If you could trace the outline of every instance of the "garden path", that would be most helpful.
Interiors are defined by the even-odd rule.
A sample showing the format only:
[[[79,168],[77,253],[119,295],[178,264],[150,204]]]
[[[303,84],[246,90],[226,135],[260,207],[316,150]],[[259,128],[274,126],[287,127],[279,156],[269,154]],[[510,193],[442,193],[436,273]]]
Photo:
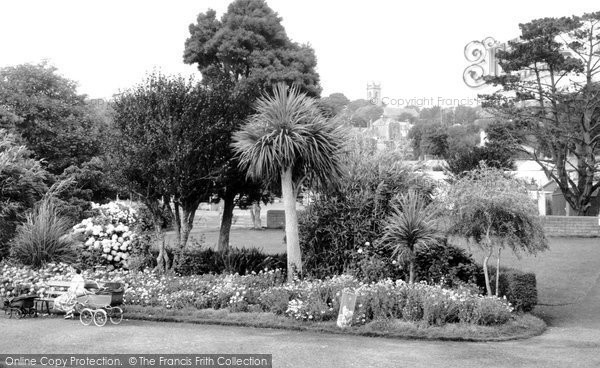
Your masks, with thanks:
[[[600,329],[586,326],[575,326],[552,328],[541,336],[523,341],[513,341],[498,343],[475,343],[399,340],[291,331],[177,323],[162,323],[138,321],[124,321],[120,326],[84,327],[77,321],[66,321],[61,318],[49,318],[14,320],[0,317],[0,352],[13,354],[36,353],[185,353],[194,354],[217,353],[264,353],[273,354],[273,367],[483,367],[521,367],[560,368],[569,367],[596,368],[600,366]]]

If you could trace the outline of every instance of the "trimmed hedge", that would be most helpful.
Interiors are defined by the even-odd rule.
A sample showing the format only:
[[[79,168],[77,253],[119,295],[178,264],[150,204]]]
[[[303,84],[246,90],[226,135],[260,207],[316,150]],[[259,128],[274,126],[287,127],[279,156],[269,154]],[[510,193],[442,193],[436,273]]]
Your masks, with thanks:
[[[510,270],[501,272],[499,280],[499,292],[500,296],[506,296],[507,300],[511,303],[516,310],[526,312],[531,311],[537,303],[537,292],[536,277],[534,273],[525,273],[519,270],[511,269]]]
[[[507,299],[517,311],[528,312],[532,310],[537,304],[537,283],[535,273],[527,273],[517,269],[500,267],[499,290],[499,296],[508,298]],[[490,283],[493,291],[495,291],[496,270],[494,266],[489,268]],[[483,274],[483,270],[481,267],[481,274],[478,280],[478,286],[485,291],[485,283]]]

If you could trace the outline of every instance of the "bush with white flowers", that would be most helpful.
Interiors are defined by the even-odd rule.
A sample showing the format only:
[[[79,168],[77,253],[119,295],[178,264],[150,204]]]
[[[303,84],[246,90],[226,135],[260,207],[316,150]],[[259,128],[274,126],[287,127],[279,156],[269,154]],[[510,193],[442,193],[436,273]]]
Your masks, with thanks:
[[[84,241],[80,244],[84,252],[95,255],[103,264],[119,268],[123,267],[127,268],[129,259],[132,249],[132,245],[136,235],[133,228],[137,221],[137,211],[130,206],[122,202],[111,202],[104,205],[93,204],[92,208],[97,210],[98,215],[84,220],[80,223],[74,226],[73,230],[76,235],[83,235]]]

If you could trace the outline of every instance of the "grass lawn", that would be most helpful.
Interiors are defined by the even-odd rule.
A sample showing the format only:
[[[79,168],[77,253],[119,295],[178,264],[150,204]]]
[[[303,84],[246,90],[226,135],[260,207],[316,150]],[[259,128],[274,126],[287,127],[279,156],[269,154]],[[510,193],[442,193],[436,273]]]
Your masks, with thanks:
[[[284,237],[284,229],[268,229],[256,230],[252,228],[233,227],[231,231],[230,236],[230,246],[238,248],[255,248],[260,249],[265,253],[269,254],[286,253],[286,246],[283,241]],[[202,228],[198,229],[193,229],[190,238],[190,245],[194,246],[194,240],[199,240],[203,247],[209,247],[216,249],[219,233],[219,228]],[[167,244],[173,245],[175,242],[175,235],[172,231],[166,234]]]
[[[524,271],[536,273],[539,304],[555,305],[570,304],[581,301],[595,284],[600,275],[600,239],[594,238],[549,238],[549,250],[535,256],[523,254],[520,259],[506,249],[501,255],[501,265],[516,268]],[[471,247],[471,252],[476,261],[481,264],[483,260],[483,252]],[[497,259],[493,256],[490,263],[495,265]]]
[[[535,256],[523,255],[520,259],[509,251],[504,251],[501,256],[501,265],[536,273],[538,293],[538,305],[534,310],[534,314],[542,318],[551,326],[561,327],[577,325],[582,326],[600,326],[598,319],[600,315],[600,297],[597,286],[600,281],[600,238],[588,238],[558,237],[549,239],[549,250]],[[481,264],[483,259],[483,252],[476,249],[470,249],[475,259]],[[496,259],[489,260],[495,265]]]
[[[279,202],[274,203],[262,206],[261,214],[262,230],[256,230],[252,228],[252,222],[249,210],[234,209],[234,214],[233,222],[230,234],[230,246],[240,248],[253,248],[262,249],[265,253],[272,254],[283,253],[287,250],[284,241],[284,229],[267,229],[267,211],[272,210],[283,210],[283,204]],[[195,216],[194,226],[190,234],[191,245],[194,245],[193,239],[197,240],[204,247],[216,248],[219,235],[221,215],[220,211],[198,210]],[[169,247],[175,245],[175,231],[166,232],[166,241]],[[303,206],[298,204],[297,209],[302,210]]]

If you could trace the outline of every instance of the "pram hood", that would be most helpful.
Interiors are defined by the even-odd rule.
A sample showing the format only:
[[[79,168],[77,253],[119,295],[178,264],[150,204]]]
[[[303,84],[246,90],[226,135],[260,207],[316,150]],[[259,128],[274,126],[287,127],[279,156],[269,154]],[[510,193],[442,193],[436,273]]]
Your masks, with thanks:
[[[33,294],[23,294],[9,299],[10,304],[11,303],[23,301],[33,301],[36,297],[37,299],[37,295]]]

